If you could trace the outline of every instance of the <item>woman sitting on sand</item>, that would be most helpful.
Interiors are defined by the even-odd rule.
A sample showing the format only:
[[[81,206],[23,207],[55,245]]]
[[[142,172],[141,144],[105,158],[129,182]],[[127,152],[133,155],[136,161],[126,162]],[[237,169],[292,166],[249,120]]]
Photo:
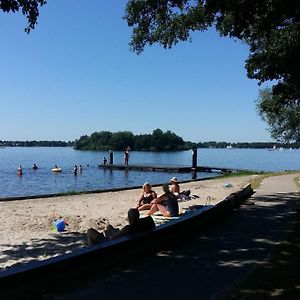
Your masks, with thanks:
[[[157,196],[156,192],[152,190],[152,186],[151,185],[149,182],[145,182],[143,185],[143,191],[141,196],[138,202],[137,209],[140,210],[149,210],[151,207],[152,206],[151,201],[156,198],[157,198]]]
[[[154,213],[158,211],[160,211],[163,216],[166,217],[171,217],[178,216],[179,210],[179,208],[177,198],[169,189],[168,183],[162,186],[164,187],[163,188],[164,194],[157,198],[151,201],[152,206],[151,207],[149,213],[148,211],[148,215],[152,215]]]

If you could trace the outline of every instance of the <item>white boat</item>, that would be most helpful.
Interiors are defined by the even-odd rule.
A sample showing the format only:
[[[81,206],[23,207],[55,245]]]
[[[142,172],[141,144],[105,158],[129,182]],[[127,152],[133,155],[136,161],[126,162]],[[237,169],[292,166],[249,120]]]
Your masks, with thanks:
[[[268,149],[268,151],[273,151],[277,150],[276,145],[274,145],[272,149]]]

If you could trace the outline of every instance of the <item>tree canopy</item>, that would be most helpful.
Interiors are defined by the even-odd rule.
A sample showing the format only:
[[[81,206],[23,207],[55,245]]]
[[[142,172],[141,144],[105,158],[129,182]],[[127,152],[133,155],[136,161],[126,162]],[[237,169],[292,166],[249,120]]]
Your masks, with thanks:
[[[215,27],[221,36],[227,36],[239,39],[248,45],[250,53],[245,63],[247,74],[249,78],[258,80],[260,84],[267,82],[273,83],[268,96],[258,102],[258,110],[263,119],[268,122],[273,137],[287,142],[300,141],[299,123],[300,87],[300,0],[294,0],[287,1],[281,0],[150,0],[128,0],[124,17],[128,24],[132,28],[131,49],[140,54],[146,45],[158,43],[166,48],[170,48],[180,41],[190,40],[192,31],[203,31],[210,27]],[[6,12],[15,12],[21,10],[28,20],[28,26],[24,29],[27,33],[36,26],[40,6],[46,4],[46,0],[0,0],[0,9]],[[283,111],[286,118],[290,118],[286,122],[280,117]]]
[[[25,32],[29,33],[31,29],[34,29],[39,15],[39,8],[47,3],[46,0],[0,0],[0,10],[7,13],[12,12],[16,12],[21,11],[23,15],[25,15],[27,19],[28,23],[27,27],[25,28]]]
[[[269,130],[272,137],[278,140],[283,142],[288,141],[296,141],[300,142],[300,108],[299,103],[290,101],[282,101],[282,98],[277,94],[273,95],[271,88],[265,88],[260,91],[259,97],[257,103],[257,110],[262,119],[271,125]]]
[[[208,0],[204,1],[182,0],[130,0],[127,5],[125,15],[128,25],[133,28],[132,36],[130,44],[133,51],[141,53],[146,45],[158,43],[166,48],[170,48],[180,41],[189,40],[191,32],[198,30],[202,31],[210,27],[214,26],[221,36],[227,36],[239,39],[249,46],[250,53],[245,64],[249,78],[258,80],[259,84],[269,81],[275,82],[270,91],[268,100],[258,101],[258,110],[263,119],[269,123],[271,133],[274,138],[286,141],[300,141],[299,120],[300,92],[300,1],[296,0],[287,1],[281,0],[253,0],[249,1],[233,0]],[[284,121],[280,114],[272,113],[270,109],[272,107],[272,111],[283,112],[285,117],[290,119]]]

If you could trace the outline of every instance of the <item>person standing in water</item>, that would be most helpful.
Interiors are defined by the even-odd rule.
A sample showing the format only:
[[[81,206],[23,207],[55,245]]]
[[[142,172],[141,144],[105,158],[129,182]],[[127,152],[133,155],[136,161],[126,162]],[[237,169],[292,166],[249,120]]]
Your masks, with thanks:
[[[22,170],[22,166],[20,164],[18,167],[18,171],[17,171],[19,176],[22,176],[23,172]]]
[[[77,175],[78,170],[77,165],[75,165],[73,171],[73,173],[76,177]]]

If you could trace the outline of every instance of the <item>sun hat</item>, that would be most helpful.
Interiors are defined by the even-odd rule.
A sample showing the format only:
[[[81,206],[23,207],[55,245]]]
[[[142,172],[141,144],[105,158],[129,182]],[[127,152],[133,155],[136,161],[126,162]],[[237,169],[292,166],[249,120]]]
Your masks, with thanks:
[[[172,177],[170,181],[173,182],[177,182],[177,178],[176,177]]]
[[[151,188],[151,184],[149,182],[145,182],[143,185],[143,188],[147,187],[145,186],[150,186]]]

